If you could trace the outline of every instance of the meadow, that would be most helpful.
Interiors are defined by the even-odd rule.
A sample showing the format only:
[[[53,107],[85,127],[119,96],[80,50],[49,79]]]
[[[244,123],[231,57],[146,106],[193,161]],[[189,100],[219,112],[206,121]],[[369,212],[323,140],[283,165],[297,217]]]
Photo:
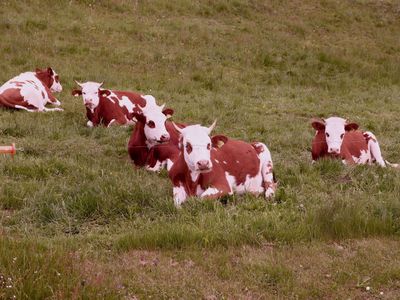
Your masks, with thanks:
[[[0,146],[14,143],[23,150],[14,157],[0,156],[0,299],[358,299],[400,299],[400,169],[371,166],[344,166],[338,161],[323,160],[311,166],[312,117],[342,116],[377,134],[385,160],[400,162],[400,2],[396,0],[306,0],[302,1],[220,0],[151,0],[34,0],[20,1],[2,0],[0,6],[0,84],[24,71],[51,66],[59,73],[63,89],[57,98],[62,102],[63,112],[40,113],[0,110]],[[267,144],[272,154],[279,187],[275,198],[271,201],[249,195],[229,197],[220,201],[202,201],[193,198],[180,209],[174,208],[171,187],[166,171],[157,174],[133,167],[126,151],[132,127],[88,128],[82,99],[73,97],[74,80],[104,82],[105,87],[151,94],[175,110],[173,121],[207,124],[219,119],[214,133],[248,141],[261,141]]]

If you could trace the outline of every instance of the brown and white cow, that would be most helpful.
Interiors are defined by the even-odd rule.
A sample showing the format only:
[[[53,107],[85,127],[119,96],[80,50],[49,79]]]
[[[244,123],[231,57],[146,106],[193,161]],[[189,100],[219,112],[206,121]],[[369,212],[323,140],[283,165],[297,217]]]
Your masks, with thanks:
[[[189,196],[197,196],[204,198],[216,199],[225,195],[230,195],[235,192],[240,193],[250,192],[257,195],[263,193],[267,199],[275,194],[276,186],[273,176],[273,165],[270,152],[265,144],[256,142],[251,144],[243,141],[234,140],[222,135],[218,135],[211,138],[209,135],[215,126],[215,122],[209,128],[198,125],[193,125],[183,128],[175,127],[181,133],[180,144],[180,154],[169,171],[169,176],[173,184],[173,191],[174,203],[178,208]]]
[[[50,67],[42,70],[38,69],[34,72],[25,72],[9,80],[0,87],[0,107],[3,107],[13,109],[22,109],[30,112],[45,111],[61,111],[64,109],[58,108],[47,108],[46,104],[52,104],[60,107],[60,102],[54,97],[53,92],[62,92],[62,87],[60,83],[58,74]]]
[[[173,110],[168,108],[164,109],[164,105],[158,106],[153,99],[149,98],[141,113],[135,113],[134,116],[137,121],[128,144],[128,153],[134,164],[139,167],[144,167],[151,171],[159,171],[164,167],[171,168],[173,162],[180,152],[178,147],[179,141],[179,133],[168,119],[173,115]],[[182,129],[185,125],[179,123],[179,125]]]
[[[121,125],[131,125],[135,124],[135,120],[133,118],[133,114],[141,111],[140,106],[145,106],[146,100],[143,95],[136,93],[126,91],[122,91],[103,89],[101,87],[103,83],[92,82],[80,83],[76,81],[81,89],[74,89],[71,94],[77,97],[81,95],[85,106],[88,120],[87,125],[89,127],[93,127],[102,124],[108,127],[109,126],[118,124]]]
[[[355,123],[350,123],[345,119],[338,117],[331,117],[327,119],[320,119],[316,118],[312,119],[312,127],[316,130],[316,134],[312,142],[312,156],[313,162],[318,159],[324,157],[329,157],[340,158],[344,164],[371,164],[374,162],[383,167],[387,166],[382,156],[379,144],[374,134],[367,131],[365,132],[358,130],[359,125]]]

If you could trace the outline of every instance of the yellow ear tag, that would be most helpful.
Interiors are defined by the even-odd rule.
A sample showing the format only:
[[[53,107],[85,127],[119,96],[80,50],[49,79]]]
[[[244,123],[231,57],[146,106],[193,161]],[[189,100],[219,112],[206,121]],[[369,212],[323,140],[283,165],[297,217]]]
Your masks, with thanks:
[[[224,142],[221,140],[220,139],[217,143],[217,147],[220,148],[224,145]]]

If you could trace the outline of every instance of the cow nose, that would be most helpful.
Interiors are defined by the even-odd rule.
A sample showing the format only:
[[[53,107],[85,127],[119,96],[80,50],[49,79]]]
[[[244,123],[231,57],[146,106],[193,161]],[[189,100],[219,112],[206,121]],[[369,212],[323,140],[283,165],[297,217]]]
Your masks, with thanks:
[[[339,154],[340,152],[340,150],[338,148],[330,147],[328,151],[330,153]]]
[[[197,162],[198,167],[200,170],[204,170],[209,169],[210,164],[209,160],[201,160]]]
[[[165,134],[161,136],[160,140],[163,142],[169,141],[170,137],[169,134]]]

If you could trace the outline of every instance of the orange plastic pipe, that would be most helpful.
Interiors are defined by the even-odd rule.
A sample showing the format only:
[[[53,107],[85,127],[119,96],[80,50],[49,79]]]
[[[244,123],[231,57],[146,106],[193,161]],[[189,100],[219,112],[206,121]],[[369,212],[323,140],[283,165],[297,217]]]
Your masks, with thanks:
[[[14,143],[10,146],[0,146],[0,154],[10,154],[13,158],[16,153],[16,148]]]

